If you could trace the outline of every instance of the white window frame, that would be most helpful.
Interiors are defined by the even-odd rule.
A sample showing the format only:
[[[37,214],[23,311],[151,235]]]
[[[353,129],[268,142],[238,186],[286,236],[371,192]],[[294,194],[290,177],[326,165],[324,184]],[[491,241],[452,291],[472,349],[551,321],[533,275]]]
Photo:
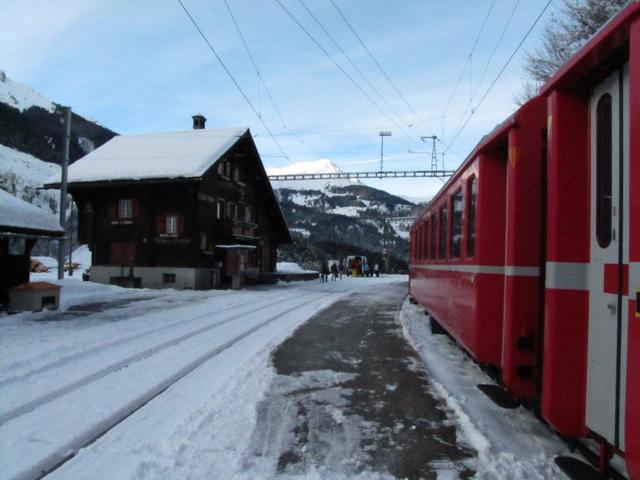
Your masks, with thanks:
[[[165,218],[165,233],[168,235],[178,235],[178,216],[176,215],[167,215]]]
[[[120,199],[118,202],[118,218],[125,219],[132,219],[132,199]]]

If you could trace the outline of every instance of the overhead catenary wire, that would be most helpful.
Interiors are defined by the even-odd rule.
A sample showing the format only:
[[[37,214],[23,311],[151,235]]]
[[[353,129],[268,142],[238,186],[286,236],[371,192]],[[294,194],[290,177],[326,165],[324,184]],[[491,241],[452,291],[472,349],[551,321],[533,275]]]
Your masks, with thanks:
[[[445,151],[446,153],[454,143],[460,134],[464,129],[473,115],[478,109],[495,85],[525,41],[533,30],[548,8],[553,0],[548,0],[538,16],[530,27],[496,76],[483,95],[460,128],[456,132],[454,136],[446,147]]]
[[[463,67],[457,80],[453,90],[448,100],[443,113],[445,117],[451,104],[466,70],[469,65],[474,52],[477,45],[492,11],[495,4],[495,0],[493,0],[484,18],[483,22],[477,35],[467,56]]]
[[[281,111],[278,107],[269,88],[264,79],[253,55],[232,10],[231,9],[227,0],[223,0],[229,14],[247,53],[256,71],[257,76],[267,95],[277,115],[281,122],[283,128],[289,131],[294,136],[304,145],[317,154],[320,154],[317,150],[300,137],[297,133],[290,129],[284,119]]]
[[[407,106],[411,110],[422,125],[429,130],[430,130],[427,124],[412,105],[408,101],[378,61],[366,44],[337,5],[334,0],[330,0],[330,1],[347,26],[357,39],[369,56],[386,79],[399,96]]]
[[[315,22],[327,36],[338,50],[340,51],[343,56],[371,89],[384,103],[389,109],[401,122],[406,123],[401,116],[391,104],[387,100],[349,56],[317,17],[308,7],[303,0],[299,0],[300,3]]]
[[[288,156],[269,128],[260,114],[246,94],[233,75],[215,49],[194,18],[181,0],[177,0],[183,9],[193,25],[223,68],[238,90],[244,99],[261,123],[269,135],[280,151],[289,162],[292,163]]]
[[[519,0],[514,3],[514,6],[501,33],[488,58],[481,76],[476,86],[472,91],[469,101],[462,114],[453,131],[455,133],[464,121],[469,111],[473,109],[473,100],[481,86],[492,59],[504,36],[509,26],[519,4]]]
[[[415,139],[406,133],[401,125],[400,125],[383,110],[380,106],[360,85],[333,57],[308,30],[304,26],[292,12],[283,4],[281,0],[275,0],[278,4],[293,21],[312,41],[329,59],[343,74],[365,97],[373,106],[406,136],[409,140],[418,143]]]

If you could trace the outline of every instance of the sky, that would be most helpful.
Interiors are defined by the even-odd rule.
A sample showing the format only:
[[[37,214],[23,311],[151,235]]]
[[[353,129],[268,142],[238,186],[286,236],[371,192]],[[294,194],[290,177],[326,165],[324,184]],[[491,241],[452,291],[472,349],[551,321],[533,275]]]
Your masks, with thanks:
[[[344,171],[376,171],[380,169],[381,131],[392,132],[384,141],[383,170],[428,170],[431,165],[432,141],[419,138],[437,135],[436,152],[448,171],[456,168],[479,140],[517,108],[513,97],[522,89],[524,55],[539,46],[539,32],[558,7],[553,2],[492,88],[488,89],[547,3],[541,0],[181,0],[209,42],[210,49],[179,1],[0,0],[0,68],[12,79],[29,85],[46,97],[123,135],[191,129],[193,113],[206,116],[208,128],[249,126],[266,167],[283,167],[298,161],[329,159]],[[442,179],[372,179],[365,183],[402,196],[431,197],[442,185]],[[471,105],[474,111],[463,129],[455,136],[468,117]],[[245,42],[258,69],[245,49]]]

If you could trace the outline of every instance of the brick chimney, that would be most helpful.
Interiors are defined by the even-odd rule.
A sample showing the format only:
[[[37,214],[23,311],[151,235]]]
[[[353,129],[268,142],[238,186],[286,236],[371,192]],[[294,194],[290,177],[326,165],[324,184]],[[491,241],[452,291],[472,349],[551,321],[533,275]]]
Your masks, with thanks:
[[[194,130],[199,129],[204,129],[205,127],[206,118],[202,115],[201,114],[197,114],[192,116],[193,122],[193,128]]]

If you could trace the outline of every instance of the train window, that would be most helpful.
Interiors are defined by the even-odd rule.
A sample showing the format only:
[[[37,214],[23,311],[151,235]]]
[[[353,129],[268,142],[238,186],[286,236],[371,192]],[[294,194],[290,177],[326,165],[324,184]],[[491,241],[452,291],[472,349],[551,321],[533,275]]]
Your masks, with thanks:
[[[438,258],[446,258],[447,236],[447,206],[445,203],[440,209],[440,230],[439,247]]]
[[[461,188],[452,195],[452,214],[451,239],[451,243],[450,248],[452,257],[460,257],[461,253],[462,230],[463,200],[463,194]]]
[[[432,224],[430,235],[430,258],[435,259],[436,257],[437,234],[437,228],[436,215],[434,212],[431,216],[431,226]]]
[[[597,242],[601,248],[605,248],[610,244],[612,236],[612,117],[612,100],[611,95],[607,93],[600,98],[597,105],[596,116],[596,230]]]
[[[432,227],[431,223],[431,219],[428,219],[426,225],[425,231],[425,235],[423,239],[424,257],[426,260],[429,256],[430,248],[429,244],[430,238],[430,232]]]
[[[467,251],[466,253],[467,257],[474,257],[475,239],[475,213],[476,207],[477,185],[476,177],[471,177],[467,185],[468,191],[467,197],[468,199],[467,224]]]

